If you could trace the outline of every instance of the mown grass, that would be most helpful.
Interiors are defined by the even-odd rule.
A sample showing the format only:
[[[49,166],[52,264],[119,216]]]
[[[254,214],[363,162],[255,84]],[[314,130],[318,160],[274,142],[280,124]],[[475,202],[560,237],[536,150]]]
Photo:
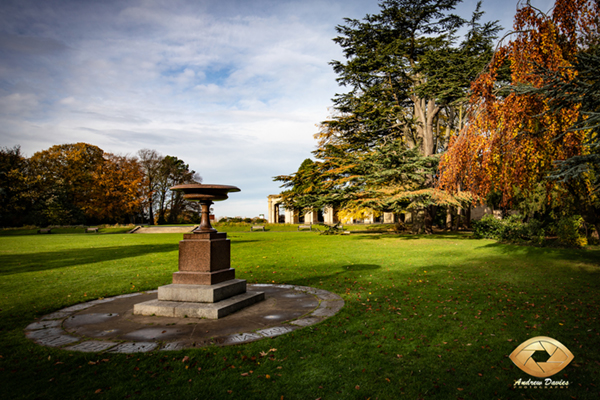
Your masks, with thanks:
[[[475,240],[464,234],[426,236],[359,234],[344,236],[323,236],[308,232],[231,232],[232,262],[238,277],[254,282],[306,285],[325,289],[341,295],[347,303],[337,315],[320,324],[287,335],[238,346],[130,355],[74,353],[35,345],[24,337],[23,328],[39,317],[66,306],[104,296],[147,290],[170,283],[171,273],[177,269],[177,246],[182,234],[130,235],[101,235],[83,234],[0,236],[0,385],[4,398],[93,398],[328,399],[393,399],[397,398],[468,399],[594,399],[600,397],[600,248],[581,250],[553,249],[499,244],[490,240]],[[573,352],[575,360],[554,379],[569,380],[569,389],[513,389],[514,380],[530,378],[508,359],[508,355],[527,338],[544,335],[557,339]]]

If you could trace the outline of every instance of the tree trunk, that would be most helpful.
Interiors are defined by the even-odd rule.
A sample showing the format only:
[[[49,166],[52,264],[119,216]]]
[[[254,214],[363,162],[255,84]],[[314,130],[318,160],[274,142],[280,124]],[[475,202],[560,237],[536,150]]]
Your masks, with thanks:
[[[433,234],[433,225],[437,208],[437,206],[433,205],[432,206],[428,206],[424,211],[424,232],[427,234]]]
[[[456,210],[454,222],[454,226],[453,230],[456,231],[458,231],[460,226],[461,216],[462,210],[461,208],[457,208]]]
[[[471,227],[471,207],[469,206],[465,211],[466,216],[465,219],[466,228],[470,229]]]
[[[150,225],[154,225],[153,203],[154,201],[153,195],[151,192],[149,195],[148,218],[149,220],[148,223]]]
[[[449,205],[446,209],[446,220],[445,229],[448,230],[452,230],[452,207],[450,206]]]

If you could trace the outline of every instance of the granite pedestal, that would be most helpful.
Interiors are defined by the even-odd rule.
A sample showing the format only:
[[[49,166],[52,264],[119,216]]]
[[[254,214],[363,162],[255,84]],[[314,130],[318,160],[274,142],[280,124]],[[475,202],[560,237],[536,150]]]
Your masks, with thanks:
[[[184,234],[184,238],[179,244],[179,270],[173,274],[173,284],[163,286],[158,288],[158,299],[136,304],[132,312],[137,315],[151,315],[182,318],[187,317],[215,319],[222,318],[245,307],[264,300],[264,292],[247,291],[245,280],[235,279],[235,270],[230,267],[230,242],[225,233],[211,232]]]

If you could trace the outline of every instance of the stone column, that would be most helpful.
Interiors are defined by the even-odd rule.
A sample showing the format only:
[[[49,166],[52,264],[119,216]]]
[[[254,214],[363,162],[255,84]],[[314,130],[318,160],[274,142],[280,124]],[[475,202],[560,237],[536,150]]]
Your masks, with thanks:
[[[338,221],[337,215],[332,207],[326,207],[324,210],[324,222],[331,225],[336,224]]]
[[[269,195],[271,196],[268,196],[268,222],[274,224],[278,223],[279,221],[279,207],[277,203],[278,199],[278,196],[273,195]]]
[[[304,221],[305,224],[318,224],[318,210],[311,210],[305,214]]]
[[[396,221],[395,214],[390,212],[384,212],[383,215],[383,222],[387,224],[395,223]]]
[[[290,210],[286,209],[285,212],[285,223],[290,224],[298,224],[299,222],[299,212],[296,210]]]

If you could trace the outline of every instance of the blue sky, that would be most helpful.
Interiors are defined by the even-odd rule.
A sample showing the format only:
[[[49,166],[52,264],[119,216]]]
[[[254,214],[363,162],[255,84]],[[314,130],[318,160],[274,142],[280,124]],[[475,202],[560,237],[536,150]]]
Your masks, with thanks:
[[[142,148],[155,149],[164,155],[173,155],[182,159],[203,177],[204,183],[237,185],[243,191],[214,206],[217,216],[254,216],[267,213],[267,195],[281,192],[278,183],[272,181],[272,176],[294,172],[315,147],[316,124],[327,118],[332,96],[344,90],[337,85],[329,61],[342,59],[340,48],[330,40],[336,36],[335,28],[345,17],[360,19],[379,10],[377,1],[357,0],[245,0],[43,0],[3,0],[0,4],[0,147],[20,145],[26,157],[56,144],[85,142],[96,145],[108,152],[133,155]],[[517,4],[516,0],[500,1],[483,1],[485,19],[498,19],[504,28],[510,29]],[[467,19],[475,7],[476,1],[464,1],[455,12]],[[554,1],[531,1],[539,9],[547,11]]]

